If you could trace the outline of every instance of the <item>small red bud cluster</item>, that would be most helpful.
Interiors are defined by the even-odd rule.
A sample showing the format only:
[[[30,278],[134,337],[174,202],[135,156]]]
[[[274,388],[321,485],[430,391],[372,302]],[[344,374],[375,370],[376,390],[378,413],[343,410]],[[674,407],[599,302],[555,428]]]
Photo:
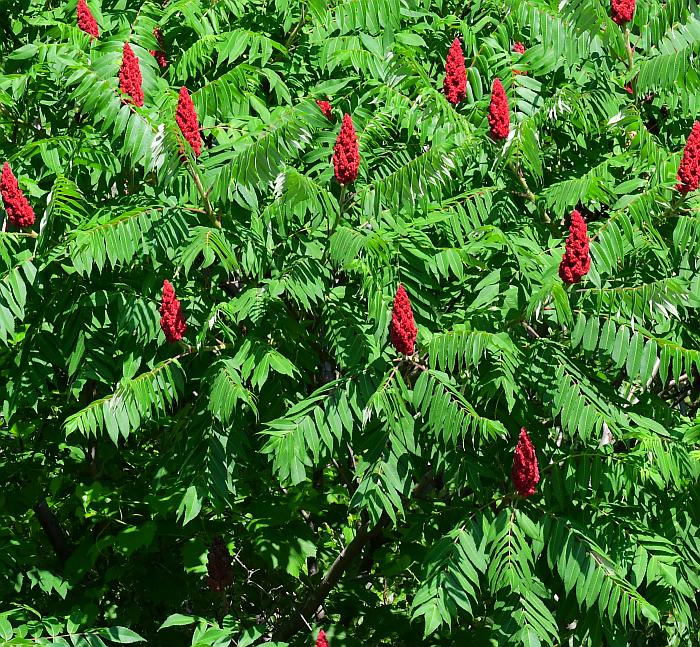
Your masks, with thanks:
[[[466,73],[464,57],[459,38],[455,38],[451,46],[446,59],[446,72],[443,84],[443,88],[445,96],[449,102],[455,105],[464,99],[466,95]]]
[[[525,428],[523,427],[520,432],[519,438],[516,446],[511,474],[513,484],[517,492],[522,496],[526,498],[534,494],[536,486],[540,479],[537,458],[535,449]]]
[[[352,118],[349,114],[345,114],[343,118],[342,125],[334,147],[333,160],[335,175],[338,182],[342,185],[346,185],[351,183],[357,178],[360,160],[358,143],[353,123]]]
[[[187,327],[182,311],[180,302],[176,297],[174,289],[172,285],[168,280],[164,280],[160,310],[161,317],[160,324],[163,331],[168,342],[175,342],[180,341],[186,331]]]
[[[635,0],[611,0],[611,17],[613,21],[619,25],[623,25],[633,20],[635,9]]]
[[[139,62],[128,42],[124,42],[122,62],[119,74],[120,90],[126,95],[130,97],[133,104],[140,107],[144,105],[144,96],[142,88],[142,76],[140,71]]]
[[[98,25],[86,1],[87,0],[78,0],[76,10],[78,27],[84,32],[88,34],[93,38],[99,38],[99,30]]]
[[[327,119],[332,121],[332,108],[329,102],[324,100],[316,100],[316,102],[321,111]]]
[[[29,228],[35,223],[35,215],[33,210],[23,193],[19,187],[17,180],[7,162],[5,162],[0,177],[0,193],[7,216],[10,223],[18,227]]]
[[[176,121],[185,139],[191,146],[196,157],[200,156],[202,143],[197,114],[192,100],[186,87],[183,86],[180,90],[178,103],[176,111]]]
[[[166,68],[168,64],[163,37],[160,29],[157,25],[153,30],[153,34],[158,44],[159,48],[158,50],[150,50],[151,55],[155,58],[158,64],[162,68]]]
[[[320,631],[317,637],[316,643],[316,647],[329,647],[329,644],[324,630],[320,630]]]
[[[510,130],[510,121],[508,101],[506,94],[500,79],[496,78],[493,84],[489,113],[487,117],[490,128],[490,134],[493,139],[498,140],[507,138]]]
[[[390,326],[390,341],[398,352],[407,355],[412,355],[414,351],[415,342],[417,335],[417,330],[409,299],[404,287],[400,284],[397,290],[394,301]]]
[[[517,41],[513,43],[512,51],[519,55],[525,54],[526,49],[522,42]],[[522,71],[513,69],[513,75],[527,75],[527,71]]]
[[[223,540],[220,536],[216,536],[213,541],[208,553],[207,565],[208,579],[208,585],[210,589],[215,592],[223,592],[233,581],[232,558]]]
[[[578,210],[574,210],[571,215],[571,222],[569,230],[569,235],[566,242],[566,249],[559,266],[559,275],[563,282],[567,284],[574,284],[579,282],[584,275],[588,273],[590,266],[589,241],[586,223]]]
[[[700,122],[695,121],[690,134],[687,140],[679,167],[677,175],[678,182],[676,186],[677,190],[683,194],[686,194],[697,189],[700,184]]]

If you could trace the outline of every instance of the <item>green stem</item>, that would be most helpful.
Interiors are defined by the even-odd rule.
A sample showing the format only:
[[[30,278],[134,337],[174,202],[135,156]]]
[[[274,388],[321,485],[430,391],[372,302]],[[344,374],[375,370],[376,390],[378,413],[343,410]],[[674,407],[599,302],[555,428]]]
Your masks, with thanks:
[[[197,189],[204,203],[206,211],[213,225],[221,229],[221,222],[214,213],[211,203],[201,181],[201,179],[190,159],[188,158],[187,163],[188,169],[193,178]]]
[[[627,55],[627,64],[628,70],[632,71],[633,65],[633,51],[631,46],[630,37],[630,32],[629,27],[625,27],[624,36],[625,44]]]
[[[519,181],[525,192],[525,195],[528,200],[532,202],[536,202],[536,196],[530,188],[521,167],[516,165],[509,159],[508,165],[511,170]],[[551,221],[547,213],[543,211],[543,221],[546,223],[550,223]]]
[[[347,185],[342,184],[338,203],[338,214],[331,226],[331,216],[329,216],[328,222],[327,237],[328,239],[326,249],[323,256],[324,265],[327,259],[330,247],[330,239],[340,223],[344,211],[347,194]]]

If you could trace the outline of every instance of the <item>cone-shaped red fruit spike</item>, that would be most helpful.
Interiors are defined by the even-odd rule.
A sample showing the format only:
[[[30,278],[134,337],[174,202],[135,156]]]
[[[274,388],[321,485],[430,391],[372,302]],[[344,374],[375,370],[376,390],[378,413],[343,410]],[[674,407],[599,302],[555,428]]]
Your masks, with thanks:
[[[19,187],[17,180],[10,168],[9,164],[5,161],[0,178],[0,192],[9,222],[18,227],[31,227],[35,221],[35,215],[33,210],[23,193]]]
[[[517,492],[522,496],[527,498],[535,493],[535,487],[540,479],[537,458],[535,449],[525,428],[523,427],[520,432],[519,438],[516,446],[513,465],[511,475],[513,484]]]
[[[700,122],[695,121],[690,134],[687,140],[677,174],[678,183],[676,187],[679,192],[686,194],[697,189],[700,183]]]
[[[398,352],[408,355],[412,355],[414,351],[414,346],[417,334],[417,330],[409,299],[404,287],[400,284],[396,293],[394,301],[390,326],[390,338],[391,342]]]
[[[633,20],[635,9],[635,0],[611,0],[611,17],[613,21],[619,25],[622,25]]]
[[[569,235],[566,242],[566,250],[559,265],[559,275],[563,282],[567,284],[574,284],[579,282],[584,275],[588,273],[590,266],[589,241],[586,223],[579,211],[574,210],[571,215],[571,221],[569,231]]]
[[[156,26],[153,30],[153,34],[159,46],[159,50],[150,50],[151,55],[155,58],[158,64],[162,68],[166,68],[168,63],[163,39],[160,29]]]
[[[491,99],[489,110],[488,119],[491,137],[498,140],[507,138],[510,130],[510,121],[508,101],[500,79],[496,78],[493,83]]]
[[[176,113],[176,121],[185,139],[193,149],[195,156],[199,156],[201,152],[201,145],[202,145],[197,114],[192,100],[186,87],[181,87],[179,94],[179,98]]]
[[[324,630],[321,630],[318,635],[316,642],[316,647],[329,647],[329,644]]]
[[[142,88],[142,79],[138,59],[129,44],[125,42],[123,49],[123,55],[121,67],[119,74],[120,90],[131,98],[132,102],[137,106],[143,106],[144,102],[144,96]]]
[[[525,46],[521,42],[517,41],[513,44],[512,50],[516,53],[520,54],[524,54],[526,50]]]
[[[180,303],[175,294],[174,288],[168,280],[165,280],[163,284],[162,300],[160,308],[161,319],[160,320],[161,327],[168,342],[176,342],[181,340],[187,328],[182,312]]]
[[[317,105],[325,116],[330,120],[332,120],[332,110],[331,106],[329,102],[324,100],[316,100]]]
[[[76,10],[78,27],[84,32],[90,35],[94,38],[99,38],[99,30],[98,25],[90,9],[85,0],[78,0]]]
[[[334,147],[333,160],[335,175],[338,182],[343,185],[352,183],[357,177],[360,161],[358,144],[352,118],[348,113],[343,116],[342,125]]]
[[[216,536],[213,541],[208,553],[207,563],[208,581],[209,589],[215,592],[223,592],[233,581],[233,573],[231,556],[223,540],[220,536]]]
[[[464,57],[459,38],[455,38],[451,46],[446,59],[446,72],[443,84],[443,88],[445,96],[449,102],[455,105],[464,99],[466,95],[466,73]]]

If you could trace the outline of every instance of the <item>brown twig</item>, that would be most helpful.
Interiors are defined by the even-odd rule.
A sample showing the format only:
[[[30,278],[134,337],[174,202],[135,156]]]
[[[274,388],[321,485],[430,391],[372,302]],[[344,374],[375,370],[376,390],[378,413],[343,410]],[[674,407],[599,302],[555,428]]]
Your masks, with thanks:
[[[322,604],[329,592],[338,582],[348,567],[370,541],[379,536],[384,529],[390,522],[390,517],[384,512],[371,530],[368,523],[362,524],[351,542],[342,549],[324,576],[319,586],[310,593],[297,612],[278,628],[273,631],[272,637],[273,641],[287,641],[306,625],[308,625],[306,618],[313,616]],[[416,497],[433,481],[433,472],[430,468],[413,490],[412,497]]]

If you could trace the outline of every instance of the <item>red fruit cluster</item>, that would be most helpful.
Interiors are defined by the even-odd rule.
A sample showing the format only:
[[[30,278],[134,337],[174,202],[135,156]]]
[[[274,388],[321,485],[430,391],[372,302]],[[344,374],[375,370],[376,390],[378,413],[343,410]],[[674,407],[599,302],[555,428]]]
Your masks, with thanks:
[[[589,240],[585,221],[578,210],[574,210],[571,215],[571,222],[569,230],[569,235],[566,242],[566,250],[559,265],[559,275],[563,282],[567,284],[573,284],[578,283],[585,274],[590,270]]]
[[[512,50],[516,53],[520,54],[524,54],[526,51],[526,49],[523,43],[516,41],[513,45]]]
[[[332,120],[332,110],[331,106],[329,102],[324,100],[315,100],[322,113],[330,120]]]
[[[400,284],[396,293],[393,306],[390,328],[390,336],[391,342],[398,352],[408,355],[412,355],[414,351],[414,346],[417,334],[417,330],[409,299],[404,287]]]
[[[316,647],[329,647],[329,644],[324,630],[320,630],[320,631],[318,635],[316,643]]]
[[[537,458],[535,449],[525,428],[523,427],[520,432],[519,438],[516,446],[511,474],[513,484],[517,492],[522,496],[526,498],[534,494],[536,486],[540,479]]]
[[[342,186],[353,182],[357,177],[360,160],[358,144],[352,118],[349,114],[345,114],[343,120],[341,128],[334,147],[333,160],[336,179]]]
[[[490,134],[492,138],[498,140],[507,138],[510,130],[510,121],[508,101],[500,79],[496,78],[493,84],[489,113],[487,117],[490,128]]]
[[[182,339],[187,327],[182,311],[180,303],[175,294],[174,288],[168,280],[164,280],[160,312],[161,316],[160,323],[162,329],[168,342],[176,342]]]
[[[151,55],[155,58],[158,64],[162,68],[166,68],[168,63],[163,39],[160,29],[156,26],[153,30],[153,34],[159,46],[159,50],[150,50]]]
[[[33,210],[23,193],[19,187],[17,180],[10,168],[9,164],[5,161],[0,178],[0,193],[9,222],[18,227],[29,227],[33,225],[35,221],[35,215]]]
[[[137,106],[143,106],[144,102],[144,96],[142,88],[142,79],[138,59],[129,44],[125,42],[123,49],[123,55],[122,62],[119,74],[120,90],[131,98],[132,102]]]
[[[679,192],[686,194],[697,189],[700,184],[700,122],[695,121],[690,134],[687,140],[677,174],[678,183],[676,187]]]
[[[215,592],[223,592],[233,581],[233,573],[231,556],[223,540],[220,536],[216,536],[213,541],[208,553],[207,565],[208,579],[208,585],[210,589]]]
[[[446,72],[443,84],[444,93],[448,101],[455,105],[464,99],[466,95],[466,73],[464,57],[459,38],[455,38],[451,46],[446,59]]]
[[[619,25],[622,25],[628,22],[632,21],[635,10],[635,0],[611,0],[611,17],[613,21]]]
[[[199,156],[201,152],[201,148],[202,144],[197,114],[192,100],[186,87],[183,86],[180,90],[178,103],[176,111],[176,121],[185,139],[193,149],[195,156]]]
[[[90,35],[94,38],[99,38],[99,30],[98,25],[90,9],[85,0],[78,0],[76,9],[77,15],[77,23],[79,28],[84,32]]]

